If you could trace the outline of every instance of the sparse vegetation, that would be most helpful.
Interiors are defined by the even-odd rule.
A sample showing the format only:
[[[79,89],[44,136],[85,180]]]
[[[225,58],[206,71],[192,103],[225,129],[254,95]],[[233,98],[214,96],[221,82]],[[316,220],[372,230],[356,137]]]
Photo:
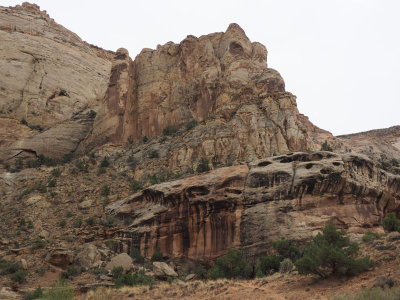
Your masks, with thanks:
[[[116,279],[115,280],[115,286],[116,288],[120,288],[123,286],[129,286],[152,285],[154,284],[154,280],[151,276],[146,276],[144,270],[141,270],[136,273],[132,274],[124,274],[120,277]]]
[[[293,270],[294,266],[294,265],[291,259],[289,258],[285,258],[284,260],[280,262],[279,272],[282,273],[289,273]]]
[[[390,232],[395,231],[400,231],[400,220],[397,218],[395,213],[393,212],[387,214],[382,223],[383,226],[385,230],[386,231]]]
[[[378,239],[382,236],[381,235],[373,232],[369,230],[370,231],[368,231],[363,235],[362,240],[363,242],[367,243],[372,241],[376,239]]]
[[[159,158],[159,152],[156,150],[152,150],[151,152],[150,150],[149,157],[150,159]]]
[[[333,299],[335,300],[396,300],[400,299],[400,287],[396,287],[391,289],[389,288],[385,288],[383,289],[379,287],[374,287],[376,288],[368,288],[370,289],[365,288],[354,294],[349,294],[342,296],[338,296]]]
[[[85,221],[88,226],[92,226],[95,225],[96,221],[94,217],[90,217],[85,220]]]
[[[46,241],[38,237],[39,238],[35,238],[32,242],[31,251],[35,251],[34,250],[46,247]]]
[[[95,119],[95,118],[97,114],[94,110],[90,110],[88,114],[88,117],[91,119]]]
[[[33,292],[25,294],[23,299],[26,300],[32,300],[42,298],[43,294],[43,291],[39,285],[38,288],[33,291]]]
[[[60,168],[56,168],[51,171],[51,176],[55,177],[59,177],[61,175],[62,171]]]
[[[100,165],[101,168],[105,168],[109,167],[110,164],[109,159],[106,155],[101,162]]]
[[[192,129],[198,125],[198,121],[196,119],[192,119],[186,123],[186,128],[187,130],[191,130]]]
[[[140,182],[136,180],[132,180],[131,184],[130,185],[131,190],[134,192],[136,192],[143,189],[143,184]]]
[[[208,276],[210,279],[227,278],[229,279],[238,278],[246,279],[251,277],[252,273],[252,269],[250,265],[246,261],[243,256],[243,252],[239,250],[228,249],[228,251],[226,255],[222,257],[217,258],[216,262],[208,272]]]
[[[210,170],[209,163],[208,159],[202,158],[201,158],[196,170],[199,174],[200,173],[206,172]]]
[[[72,223],[72,226],[75,228],[80,228],[82,225],[82,217],[77,217],[79,218],[74,219]]]
[[[173,135],[178,131],[176,127],[172,125],[167,125],[163,130],[163,135],[166,136]]]
[[[333,152],[333,148],[331,147],[327,141],[325,141],[321,146],[321,151],[328,151]]]
[[[110,189],[109,185],[105,184],[101,187],[101,195],[104,196],[108,196],[110,193]]]
[[[56,185],[56,179],[51,177],[50,179],[49,177],[48,183],[48,187],[55,187]]]
[[[115,252],[117,251],[119,246],[117,242],[115,240],[111,239],[109,241],[108,239],[105,243],[107,247],[111,250]]]
[[[82,269],[81,268],[74,265],[68,265],[66,271],[61,273],[61,279],[72,279],[76,276],[82,273]]]
[[[60,280],[55,283],[55,285],[49,290],[44,292],[43,295],[42,299],[51,300],[56,300],[54,299],[61,300],[72,300],[74,297],[74,292],[73,288],[69,287],[65,280]]]
[[[144,257],[141,255],[140,250],[134,247],[131,250],[130,255],[134,261],[135,262],[140,264],[144,263]]]
[[[152,263],[153,262],[155,261],[159,261],[163,262],[164,261],[163,254],[158,246],[157,246],[154,253],[153,254],[151,258]]]
[[[305,246],[303,256],[295,262],[296,267],[300,274],[316,274],[323,278],[326,278],[331,275],[340,276],[346,275],[349,276],[357,274],[368,270],[374,266],[374,262],[369,257],[357,258],[359,247],[357,243],[351,241],[344,230],[338,230],[335,224],[331,222],[327,224],[315,238]]]
[[[80,159],[76,161],[75,165],[77,168],[79,170],[87,173],[88,171],[88,167],[87,163],[83,160]]]

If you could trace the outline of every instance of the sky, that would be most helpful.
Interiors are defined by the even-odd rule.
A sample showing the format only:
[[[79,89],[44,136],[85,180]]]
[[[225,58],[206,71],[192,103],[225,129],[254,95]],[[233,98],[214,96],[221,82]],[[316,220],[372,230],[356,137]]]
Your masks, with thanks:
[[[133,59],[143,48],[155,48],[169,41],[179,43],[188,35],[202,36],[209,33],[225,31],[230,23],[238,23],[244,30],[251,41],[258,41],[268,48],[268,67],[278,70],[286,82],[286,90],[297,96],[298,109],[316,125],[337,135],[388,127],[400,124],[400,17],[400,1],[396,0],[273,0],[222,1],[158,0],[129,1],[115,0],[111,1],[97,0],[30,0],[38,5],[60,24],[79,35],[83,40],[109,50],[116,50],[121,47],[126,48]],[[13,6],[23,1],[0,0],[1,6]]]

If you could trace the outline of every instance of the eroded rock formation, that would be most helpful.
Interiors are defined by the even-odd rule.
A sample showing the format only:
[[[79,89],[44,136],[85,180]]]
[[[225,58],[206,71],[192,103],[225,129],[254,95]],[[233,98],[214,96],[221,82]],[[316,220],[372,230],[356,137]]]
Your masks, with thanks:
[[[246,161],[269,156],[275,153],[283,153],[293,151],[318,149],[320,140],[317,134],[307,132],[323,132],[298,113],[295,96],[285,90],[285,84],[278,72],[267,67],[267,50],[263,45],[250,41],[238,24],[231,24],[226,32],[207,35],[199,37],[189,36],[178,45],[170,42],[154,50],[145,49],[132,61],[125,49],[118,50],[114,58],[108,90],[91,135],[82,145],[82,149],[91,148],[108,142],[119,145],[129,142],[137,146],[145,136],[151,139],[162,135],[165,128],[172,127],[179,132],[172,140],[168,140],[167,159],[161,158],[158,163],[171,171],[193,165],[201,156],[210,159],[216,158],[223,165]],[[201,125],[186,131],[186,124],[191,120],[197,120]],[[332,137],[330,133],[324,132],[327,136]]]
[[[133,220],[128,230],[122,230],[117,233],[126,252],[132,247],[138,247],[146,256],[151,256],[156,246],[160,247],[163,252],[173,257],[212,258],[222,255],[228,248],[245,248],[250,255],[260,255],[270,249],[272,242],[282,236],[299,241],[308,239],[330,220],[334,220],[350,232],[357,233],[380,224],[383,215],[388,211],[398,211],[400,202],[400,176],[396,176],[377,168],[373,162],[361,155],[346,154],[342,155],[329,152],[304,153],[300,152],[255,161],[247,165],[227,167],[175,181],[154,185],[125,199],[115,202],[107,207],[107,212]]]
[[[80,141],[84,139],[92,126],[82,120],[90,109],[97,110],[98,106],[106,91],[110,72],[111,63],[109,59],[113,54],[83,42],[78,36],[55,22],[45,11],[41,11],[37,5],[25,3],[20,6],[6,8],[0,6],[0,67],[2,71],[0,77],[0,112],[1,123],[8,123],[0,129],[0,139],[7,134],[5,127],[13,126],[15,120],[21,121],[32,138],[26,140],[15,135],[16,144],[1,145],[2,158],[5,160],[19,154],[22,150],[26,150],[47,156],[58,157],[75,150]]]

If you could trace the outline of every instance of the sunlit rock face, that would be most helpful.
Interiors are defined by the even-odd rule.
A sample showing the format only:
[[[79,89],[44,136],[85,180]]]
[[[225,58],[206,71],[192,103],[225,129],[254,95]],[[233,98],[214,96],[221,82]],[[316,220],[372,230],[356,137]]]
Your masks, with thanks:
[[[136,145],[145,137],[152,139],[162,135],[165,128],[171,126],[181,131],[179,136],[168,142],[167,158],[158,160],[158,164],[171,170],[188,166],[200,157],[217,160],[223,165],[247,161],[280,153],[303,150],[315,150],[319,147],[312,136],[312,131],[320,131],[298,112],[295,97],[285,90],[285,84],[279,73],[267,67],[267,50],[262,44],[250,42],[242,29],[236,24],[231,24],[225,33],[216,33],[199,37],[189,36],[178,45],[170,42],[154,50],[145,49],[132,61],[125,49],[119,49],[113,60],[109,85],[103,105],[95,121],[93,131],[82,145],[82,149],[90,148],[106,143],[117,145],[129,143]],[[194,118],[201,124],[191,130],[186,130],[186,124]]]
[[[7,137],[10,127],[15,128],[14,120],[22,121],[22,127],[19,132],[27,131],[27,134],[17,134],[12,138],[1,144],[0,154],[4,160],[26,151],[53,157],[58,157],[74,151],[78,145],[86,136],[92,126],[92,120],[86,116],[90,109],[97,110],[106,92],[110,73],[112,53],[88,44],[80,39],[77,35],[58,24],[36,5],[25,3],[21,6],[11,7],[0,7],[0,80],[0,115],[1,121],[4,125],[0,130],[0,139]]]
[[[372,161],[362,155],[338,154],[327,152],[304,153],[299,152],[255,161],[247,165],[227,167],[182,179],[151,186],[138,193],[109,205],[106,209],[108,213],[133,220],[128,229],[121,230],[115,235],[121,239],[121,249],[128,251],[133,247],[140,249],[144,255],[151,256],[157,246],[166,254],[172,257],[183,257],[212,259],[225,253],[228,248],[244,248],[247,254],[258,256],[271,249],[272,242],[282,236],[300,242],[307,240],[329,221],[333,220],[351,233],[362,233],[367,229],[379,225],[385,213],[399,209],[400,176],[387,173],[376,167]]]

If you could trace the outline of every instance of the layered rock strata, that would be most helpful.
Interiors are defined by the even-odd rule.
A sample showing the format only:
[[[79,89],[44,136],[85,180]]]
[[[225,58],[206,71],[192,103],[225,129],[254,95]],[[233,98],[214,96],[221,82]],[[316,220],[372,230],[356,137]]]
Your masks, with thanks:
[[[299,152],[255,161],[248,165],[232,166],[178,180],[151,186],[127,198],[111,204],[107,207],[107,212],[132,221],[128,229],[119,231],[117,235],[121,243],[121,250],[128,251],[133,247],[139,248],[144,255],[151,256],[157,245],[166,254],[172,257],[182,257],[211,259],[221,255],[229,248],[244,248],[249,255],[259,255],[268,251],[273,241],[283,236],[300,242],[312,237],[328,220],[333,220],[351,233],[361,233],[367,228],[379,225],[384,215],[389,211],[398,211],[399,207],[400,176],[395,176],[376,167],[372,161],[361,155],[346,154],[342,155],[328,152],[303,153]]]
[[[13,144],[1,145],[0,154],[5,161],[25,150],[53,157],[58,157],[75,150],[80,141],[85,138],[91,126],[81,120],[91,109],[97,110],[106,92],[111,66],[110,57],[114,54],[88,44],[80,39],[77,35],[58,24],[36,5],[25,3],[20,6],[6,8],[0,6],[0,67],[2,71],[0,77],[0,118],[2,123],[7,123],[4,128],[14,126],[15,120],[19,120],[29,133],[30,139],[25,139],[17,135],[14,140],[19,143]],[[7,134],[0,129],[0,140]],[[38,146],[44,142],[49,145]]]

